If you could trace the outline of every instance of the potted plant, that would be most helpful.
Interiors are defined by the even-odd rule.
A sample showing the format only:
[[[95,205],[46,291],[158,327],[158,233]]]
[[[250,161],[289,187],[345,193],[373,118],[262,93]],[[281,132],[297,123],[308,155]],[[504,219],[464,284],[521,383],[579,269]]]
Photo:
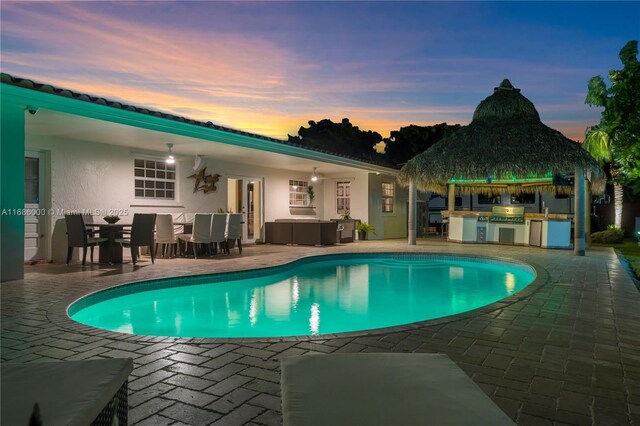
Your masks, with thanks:
[[[358,239],[361,240],[365,240],[367,239],[367,235],[368,233],[372,233],[373,235],[377,235],[375,231],[376,229],[374,225],[369,224],[366,222],[359,222],[356,226],[356,230],[358,233]]]
[[[340,216],[342,220],[346,220],[351,219],[350,216],[350,211],[347,210],[340,214]]]
[[[315,198],[315,193],[312,185],[309,185],[306,190],[308,197],[309,203],[309,207],[313,207],[313,205]]]

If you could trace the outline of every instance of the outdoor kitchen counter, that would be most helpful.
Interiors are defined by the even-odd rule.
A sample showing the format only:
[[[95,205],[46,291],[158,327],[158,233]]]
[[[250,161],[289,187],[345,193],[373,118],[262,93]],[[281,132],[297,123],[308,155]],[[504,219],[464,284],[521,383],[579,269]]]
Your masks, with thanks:
[[[525,220],[532,220],[530,219],[539,220],[564,220],[571,221],[573,216],[574,215],[548,213],[548,216],[545,217],[544,213],[525,213]]]
[[[525,220],[535,219],[538,220],[556,220],[571,221],[573,216],[573,215],[550,213],[545,217],[544,213],[524,213]],[[461,217],[476,218],[483,216],[491,218],[492,214],[490,211],[455,211],[450,213],[450,217]]]
[[[549,217],[545,218],[543,214],[540,218],[526,218],[525,223],[528,228],[529,239],[528,244],[532,246],[538,246],[542,248],[555,248],[572,249],[571,236],[572,219],[568,218]]]
[[[449,227],[448,240],[451,241],[468,243],[483,242],[478,240],[478,235],[477,231],[479,214],[474,212],[451,212],[449,219]]]
[[[507,223],[491,222],[491,212],[467,211],[453,211],[449,216],[449,227],[448,240],[453,242],[470,243],[487,243],[537,246],[543,248],[559,248],[568,249],[572,248],[571,239],[571,218],[562,214],[549,214],[547,218],[542,214],[535,213],[525,214],[523,223]]]
[[[482,215],[483,216],[491,216],[491,212],[477,211],[454,211],[450,213],[450,217],[462,217],[477,218]]]

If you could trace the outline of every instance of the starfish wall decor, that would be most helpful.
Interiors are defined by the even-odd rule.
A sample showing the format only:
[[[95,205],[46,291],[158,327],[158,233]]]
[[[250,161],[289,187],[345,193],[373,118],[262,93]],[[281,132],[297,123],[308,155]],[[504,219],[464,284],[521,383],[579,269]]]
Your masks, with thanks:
[[[193,192],[195,193],[200,190],[201,190],[205,193],[213,192],[217,191],[216,184],[221,176],[220,174],[210,175],[212,174],[207,175],[205,174],[206,166],[197,172],[187,178],[193,178],[195,181],[194,190]]]

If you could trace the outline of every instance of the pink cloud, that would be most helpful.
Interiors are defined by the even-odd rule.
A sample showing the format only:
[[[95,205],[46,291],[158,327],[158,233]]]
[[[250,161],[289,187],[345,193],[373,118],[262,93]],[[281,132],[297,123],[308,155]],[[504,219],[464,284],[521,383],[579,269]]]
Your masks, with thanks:
[[[479,68],[504,69],[510,73],[534,73],[534,84],[542,84],[540,75],[573,73],[571,68],[531,64],[506,59],[466,57],[342,62],[331,66],[311,61],[303,55],[274,42],[240,31],[232,33],[211,29],[177,29],[157,24],[144,24],[122,17],[97,13],[86,3],[45,3],[43,7],[33,7],[33,3],[5,2],[1,6],[4,15],[11,14],[12,19],[3,19],[1,33],[38,48],[33,50],[3,49],[2,56],[3,71],[78,91],[203,120],[210,120],[222,125],[281,138],[294,133],[310,119],[330,118],[337,120],[348,117],[363,129],[379,131],[385,137],[391,131],[410,124],[468,123],[477,104],[457,106],[424,106],[387,101],[384,97],[387,93],[481,93],[476,102],[488,96],[504,76],[498,76],[484,89],[478,89]],[[574,139],[581,139],[584,131],[579,120],[573,122],[555,120],[555,127]],[[553,113],[571,112],[576,108],[570,104],[547,103],[538,110]],[[374,107],[367,101],[375,96],[379,100]],[[520,88],[521,82],[514,76],[512,82]],[[381,69],[399,71],[376,73]],[[443,84],[439,77],[451,84]],[[141,8],[146,3],[135,3]]]

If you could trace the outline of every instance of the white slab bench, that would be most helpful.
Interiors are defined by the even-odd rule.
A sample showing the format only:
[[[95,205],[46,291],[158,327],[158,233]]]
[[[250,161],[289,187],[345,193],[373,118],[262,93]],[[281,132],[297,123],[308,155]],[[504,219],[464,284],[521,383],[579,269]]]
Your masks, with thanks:
[[[282,405],[284,426],[334,426],[445,425],[514,425],[513,421],[445,354],[368,354],[346,354],[312,355],[287,358],[282,359]]]

